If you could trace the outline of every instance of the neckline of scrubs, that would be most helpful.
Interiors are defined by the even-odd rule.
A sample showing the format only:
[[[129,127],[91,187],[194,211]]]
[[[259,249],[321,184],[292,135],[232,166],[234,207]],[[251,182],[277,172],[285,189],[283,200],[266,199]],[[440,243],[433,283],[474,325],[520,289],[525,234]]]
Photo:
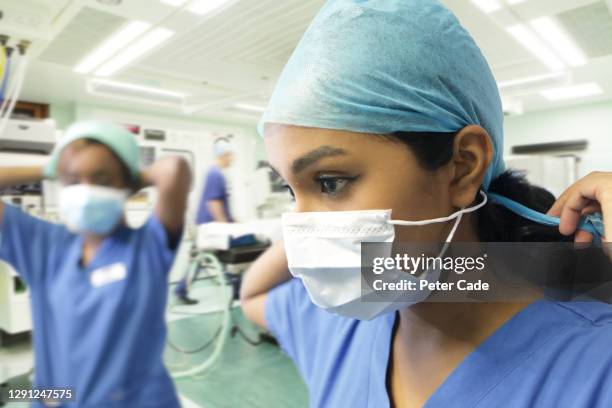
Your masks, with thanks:
[[[531,303],[508,320],[469,354],[462,361],[449,375],[427,400],[423,407],[438,407],[451,406],[455,408],[474,407],[508,375],[516,368],[523,363],[555,334],[560,334],[568,323],[559,316],[555,319],[555,313],[551,314],[551,308],[559,307],[553,302],[543,299]],[[386,407],[392,406],[387,386],[387,377],[391,356],[394,327],[399,313],[394,313],[387,324],[380,326],[373,356],[368,407],[380,407],[382,395],[386,396]]]
[[[77,252],[77,266],[79,270],[85,271],[89,271],[103,265],[99,265],[100,259],[104,259],[104,254],[108,249],[108,248],[115,239],[125,236],[126,233],[130,231],[130,228],[124,223],[122,223],[110,234],[103,239],[89,263],[85,265],[81,262],[83,254],[84,242],[84,236],[81,234],[78,235],[76,248]]]

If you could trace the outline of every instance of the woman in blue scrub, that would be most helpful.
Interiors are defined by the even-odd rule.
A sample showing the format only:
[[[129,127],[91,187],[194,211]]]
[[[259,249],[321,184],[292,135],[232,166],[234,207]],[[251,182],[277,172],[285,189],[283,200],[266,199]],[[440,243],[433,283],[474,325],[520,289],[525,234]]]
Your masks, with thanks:
[[[538,298],[502,303],[426,303],[427,295],[398,303],[361,302],[360,243],[366,241],[439,242],[494,242],[560,240],[559,219],[542,214],[562,215],[561,233],[573,234],[583,209],[597,210],[610,201],[610,175],[594,175],[580,182],[554,206],[554,197],[503,168],[503,115],[496,82],[477,45],[449,10],[434,0],[329,0],[312,22],[283,71],[260,125],[271,165],[285,179],[295,198],[296,213],[283,215],[284,242],[273,247],[254,264],[242,285],[242,308],[253,322],[269,329],[296,364],[309,389],[310,404],[314,407],[612,407],[612,305],[598,302],[559,302]],[[583,240],[595,232],[604,233],[596,218],[590,218],[576,238]],[[535,228],[540,221],[550,227]]]
[[[167,279],[182,232],[184,215],[191,177],[189,167],[182,159],[170,157],[159,160],[150,167],[140,171],[137,141],[131,133],[111,123],[93,121],[77,123],[70,127],[54,151],[47,167],[24,167],[0,168],[0,186],[9,186],[55,178],[60,182],[59,211],[64,225],[56,225],[31,216],[13,206],[0,203],[0,259],[12,265],[29,287],[34,326],[35,371],[34,388],[71,388],[74,393],[74,402],[59,406],[92,407],[179,407],[178,399],[172,382],[162,360],[166,334],[164,319],[167,293]],[[135,229],[126,226],[124,214],[126,200],[131,194],[146,186],[155,186],[158,199],[153,213],[142,227]],[[33,406],[47,406],[43,401]]]

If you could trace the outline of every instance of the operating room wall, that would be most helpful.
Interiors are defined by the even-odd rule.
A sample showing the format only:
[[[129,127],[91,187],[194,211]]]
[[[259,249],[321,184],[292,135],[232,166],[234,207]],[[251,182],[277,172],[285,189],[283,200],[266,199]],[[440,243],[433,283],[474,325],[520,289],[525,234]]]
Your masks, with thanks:
[[[203,184],[204,170],[212,164],[213,158],[210,149],[212,139],[230,134],[234,135],[234,142],[236,151],[236,159],[229,173],[234,193],[231,201],[237,218],[241,220],[249,219],[254,217],[255,211],[249,203],[248,188],[253,173],[259,160],[263,160],[263,143],[256,132],[256,119],[254,118],[252,124],[241,122],[234,123],[223,121],[216,121],[203,118],[191,118],[170,113],[166,114],[155,113],[142,109],[115,109],[106,105],[58,102],[50,104],[50,115],[56,122],[59,130],[65,130],[73,121],[94,118],[100,119],[105,118],[123,123],[138,124],[143,126],[189,133],[200,136],[209,142],[202,141],[201,148],[196,150],[198,165],[194,190],[190,197],[189,220],[193,219]],[[185,146],[187,150],[193,146]]]
[[[75,104],[70,102],[60,102],[56,103],[50,103],[50,117],[54,119],[57,125],[58,129],[64,129],[70,125],[75,119]]]
[[[528,113],[523,115],[507,117],[505,121],[505,154],[509,155],[513,146],[519,145],[574,140],[585,140],[589,143],[584,151],[573,152],[581,158],[578,164],[578,176],[584,175],[591,171],[598,170],[612,171],[612,102],[603,102]]]

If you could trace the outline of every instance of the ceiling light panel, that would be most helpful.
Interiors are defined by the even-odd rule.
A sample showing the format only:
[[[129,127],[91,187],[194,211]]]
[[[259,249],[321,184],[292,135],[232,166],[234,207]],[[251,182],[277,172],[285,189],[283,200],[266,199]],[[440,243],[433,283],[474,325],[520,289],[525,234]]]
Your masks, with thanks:
[[[569,72],[555,72],[553,73],[533,76],[511,80],[499,82],[498,85],[499,90],[542,86],[561,85],[561,83],[566,82],[566,83],[570,80],[570,76]]]
[[[569,65],[574,67],[586,64],[587,59],[584,53],[576,44],[573,40],[562,28],[559,23],[549,17],[541,17],[530,22],[531,27],[535,30],[540,37],[544,39],[549,46],[553,48],[562,59]]]
[[[165,28],[157,28],[142,36],[139,40],[138,40],[129,46],[105,64],[95,71],[95,75],[104,77],[111,76],[148,52],[166,41],[175,34],[174,32]]]
[[[90,78],[87,82],[87,90],[89,94],[96,95],[151,104],[164,105],[178,107],[182,106],[187,94],[181,92],[168,90],[160,88],[125,82],[116,81],[103,78]]]
[[[498,0],[471,0],[471,2],[484,12],[487,13],[491,13],[498,10],[502,8],[502,3]]]
[[[262,113],[266,111],[266,107],[257,105],[238,103],[240,104],[235,104],[234,107],[238,109],[247,111],[256,112]]]
[[[603,89],[596,83],[589,83],[566,87],[555,88],[547,90],[541,91],[541,95],[551,101],[558,101],[588,97],[603,94]]]
[[[507,31],[520,43],[551,70],[556,71],[562,70],[567,67],[560,58],[555,55],[544,42],[539,39],[529,28],[522,24],[518,24],[507,28]]]
[[[150,26],[149,24],[139,21],[133,21],[117,31],[109,38],[102,45],[87,56],[75,67],[74,71],[80,73],[88,73],[97,67],[102,63],[106,61],[117,52],[147,30]]]

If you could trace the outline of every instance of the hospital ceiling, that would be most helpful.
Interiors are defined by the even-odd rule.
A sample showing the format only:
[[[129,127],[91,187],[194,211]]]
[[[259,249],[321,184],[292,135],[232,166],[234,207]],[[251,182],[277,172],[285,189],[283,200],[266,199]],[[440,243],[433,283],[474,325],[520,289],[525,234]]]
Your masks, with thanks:
[[[259,114],[256,108],[265,106],[276,79],[300,37],[325,0],[230,0],[216,10],[203,15],[195,12],[191,6],[201,0],[180,4],[186,0],[1,0],[0,8],[3,13],[0,30],[13,36],[32,40],[30,68],[22,99],[46,102],[78,102],[223,120],[254,124]],[[612,99],[612,0],[444,0],[477,41],[491,65],[499,83],[504,84],[502,94],[509,105],[521,107],[526,112]],[[174,102],[152,103],[145,98],[135,99],[128,92],[121,96],[100,92],[92,94],[88,81],[97,71],[84,74],[74,72],[75,67],[117,31],[134,21],[147,23],[151,30],[160,27],[172,34],[167,40],[105,79],[161,89],[182,95],[182,107]],[[554,19],[586,55],[585,63],[553,69],[513,37],[507,27],[519,24],[529,25],[534,20],[547,16]],[[539,92],[546,88],[594,83],[601,86],[603,94],[562,101],[550,101]],[[498,2],[499,8],[492,11],[477,7],[476,3]],[[519,83],[526,79],[537,78],[535,82]],[[164,95],[171,99],[177,95]]]

